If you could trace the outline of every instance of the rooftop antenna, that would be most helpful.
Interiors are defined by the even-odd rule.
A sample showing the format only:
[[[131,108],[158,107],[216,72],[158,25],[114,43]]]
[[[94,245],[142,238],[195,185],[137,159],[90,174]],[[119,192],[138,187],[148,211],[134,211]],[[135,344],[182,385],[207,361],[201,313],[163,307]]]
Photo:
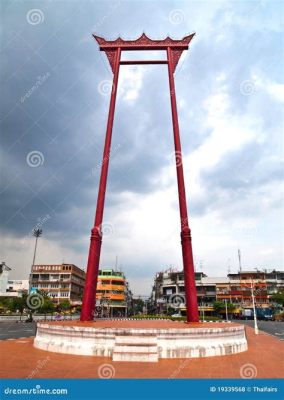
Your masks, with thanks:
[[[118,257],[116,254],[115,266],[115,270],[117,273],[118,269]]]
[[[239,272],[241,273],[242,272],[241,257],[241,253],[240,249],[238,249],[238,253],[239,265]]]

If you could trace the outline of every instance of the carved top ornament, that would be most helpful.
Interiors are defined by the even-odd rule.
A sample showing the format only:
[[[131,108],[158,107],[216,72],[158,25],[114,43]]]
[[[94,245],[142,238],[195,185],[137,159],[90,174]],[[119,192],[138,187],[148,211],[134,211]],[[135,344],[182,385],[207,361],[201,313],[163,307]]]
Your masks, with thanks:
[[[169,47],[172,51],[172,58],[174,71],[183,51],[188,49],[189,44],[193,37],[194,37],[195,33],[189,35],[179,40],[172,39],[169,36],[162,40],[153,40],[148,37],[144,32],[138,39],[134,40],[125,40],[119,37],[115,40],[111,41],[103,38],[94,34],[92,35],[98,43],[101,51],[105,51],[111,66],[113,73],[116,55],[116,49],[119,48],[122,50],[165,50]]]
[[[195,33],[189,35],[180,40],[176,40],[169,37],[169,36],[162,40],[153,40],[148,37],[144,32],[138,39],[134,40],[125,40],[119,37],[113,41],[106,40],[103,38],[93,34],[94,37],[100,46],[101,50],[104,50],[105,48],[118,47],[124,48],[141,47],[143,48],[145,46],[151,48],[156,47],[160,48],[173,47],[184,47],[188,48],[188,45],[195,34]]]

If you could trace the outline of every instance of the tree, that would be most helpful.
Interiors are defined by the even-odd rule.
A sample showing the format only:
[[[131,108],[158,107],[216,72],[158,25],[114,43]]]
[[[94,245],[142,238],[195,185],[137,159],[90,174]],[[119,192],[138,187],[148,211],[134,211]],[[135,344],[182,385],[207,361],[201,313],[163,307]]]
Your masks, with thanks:
[[[43,313],[45,314],[54,310],[54,306],[47,292],[43,290],[37,290],[37,291],[26,296],[26,306],[29,310],[29,316],[28,318],[31,322],[33,319],[32,314],[36,313]]]
[[[284,306],[284,291],[280,291],[282,290],[279,291],[272,296],[271,298],[274,302],[283,306]]]
[[[214,311],[218,314],[225,309],[225,303],[221,301],[214,301],[213,304]]]
[[[53,313],[55,308],[54,304],[49,297],[45,297],[42,305],[39,309],[38,311],[41,312],[46,315],[48,313]]]
[[[142,299],[137,299],[135,300],[134,301],[134,312],[136,313],[143,312],[144,302]]]
[[[8,306],[9,309],[14,312],[20,312],[20,321],[22,317],[24,311],[27,306],[26,302],[27,298],[27,295],[25,294],[24,293],[22,297],[16,297],[11,299]]]
[[[230,302],[228,304],[227,302],[227,307],[228,313],[232,313],[234,312],[236,307],[235,304],[234,304]]]
[[[213,306],[214,310],[217,314],[225,312],[226,308],[226,306],[225,302],[219,301],[215,301],[214,303],[213,301]],[[229,302],[227,304],[227,309],[228,313],[233,313],[235,309],[235,305],[233,303]]]
[[[58,306],[57,305],[58,310],[65,311],[70,310],[71,306],[70,301],[66,299],[66,300],[61,301]]]

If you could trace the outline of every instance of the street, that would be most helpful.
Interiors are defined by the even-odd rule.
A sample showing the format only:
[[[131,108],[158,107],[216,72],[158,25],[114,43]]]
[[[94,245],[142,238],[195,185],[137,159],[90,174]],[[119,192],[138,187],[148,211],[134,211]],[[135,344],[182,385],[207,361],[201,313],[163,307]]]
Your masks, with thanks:
[[[13,339],[23,338],[26,337],[35,336],[36,328],[36,323],[34,322],[30,323],[20,322],[10,321],[12,322],[8,322],[4,321],[6,322],[0,322],[0,340]]]
[[[260,330],[277,338],[281,340],[284,340],[284,322],[268,321],[257,321],[258,326],[259,330]],[[238,323],[240,324],[249,325],[250,327],[254,327],[254,321],[252,320],[233,320],[232,322]]]

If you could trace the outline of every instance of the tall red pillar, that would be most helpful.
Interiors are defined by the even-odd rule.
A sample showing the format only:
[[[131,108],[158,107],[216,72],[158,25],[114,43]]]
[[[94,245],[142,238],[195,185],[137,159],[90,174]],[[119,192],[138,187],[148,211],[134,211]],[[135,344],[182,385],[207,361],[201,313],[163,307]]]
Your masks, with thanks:
[[[94,311],[96,299],[96,292],[102,239],[102,226],[105,198],[107,179],[111,145],[112,133],[116,99],[119,73],[121,50],[119,46],[115,51],[113,84],[112,87],[111,95],[104,148],[99,188],[94,226],[91,232],[89,254],[88,259],[86,279],[83,298],[80,320],[83,321],[89,321],[94,319]]]
[[[176,101],[174,78],[173,58],[172,49],[168,47],[167,49],[168,69],[172,117],[174,138],[175,154],[177,177],[180,215],[181,225],[181,240],[183,259],[183,265],[185,285],[186,308],[187,322],[199,322],[197,298],[193,258],[191,238],[191,232],[188,223],[188,219],[186,197],[182,160],[181,145],[180,139],[178,117]]]

